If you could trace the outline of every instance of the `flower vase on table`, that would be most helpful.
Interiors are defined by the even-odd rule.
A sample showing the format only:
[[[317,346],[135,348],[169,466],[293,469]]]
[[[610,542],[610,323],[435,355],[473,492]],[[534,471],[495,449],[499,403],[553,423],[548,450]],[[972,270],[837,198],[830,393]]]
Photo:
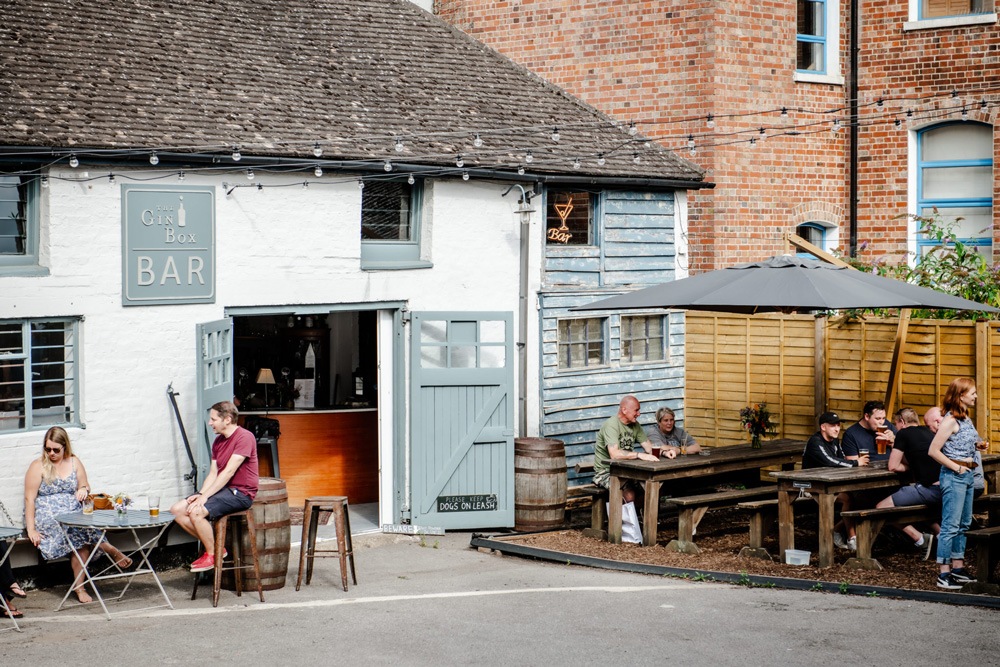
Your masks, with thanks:
[[[772,434],[776,431],[776,426],[771,420],[771,416],[766,403],[760,403],[747,406],[740,410],[741,426],[750,434],[751,442],[751,448],[759,450],[762,446],[762,436],[766,434]]]
[[[132,502],[130,497],[123,493],[117,493],[112,499],[116,513],[117,523],[123,523],[127,520],[128,514],[128,507]]]

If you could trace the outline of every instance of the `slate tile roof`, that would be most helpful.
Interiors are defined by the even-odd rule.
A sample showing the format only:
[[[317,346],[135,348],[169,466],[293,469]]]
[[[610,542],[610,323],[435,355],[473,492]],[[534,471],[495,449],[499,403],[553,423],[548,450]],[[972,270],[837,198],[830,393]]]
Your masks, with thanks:
[[[697,188],[704,175],[697,166],[655,145],[647,147],[605,116],[405,0],[0,0],[0,151],[26,147],[90,150],[226,153],[236,144],[244,156],[313,160],[312,149],[319,142],[325,160],[401,161],[428,165],[453,165],[460,153],[467,168],[486,167],[513,170],[523,164],[532,172],[685,181]],[[477,131],[484,143],[480,149],[472,144]],[[560,141],[551,140],[552,128],[558,128]],[[396,139],[402,140],[402,152],[395,151]],[[596,163],[602,153],[607,164]]]

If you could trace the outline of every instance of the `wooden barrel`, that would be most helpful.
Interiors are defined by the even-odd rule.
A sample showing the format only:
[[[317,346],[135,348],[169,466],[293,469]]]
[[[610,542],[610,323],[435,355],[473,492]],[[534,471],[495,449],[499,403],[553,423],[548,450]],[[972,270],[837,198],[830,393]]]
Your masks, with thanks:
[[[564,525],[567,493],[567,473],[564,443],[559,440],[543,438],[517,438],[515,442],[514,458],[515,478],[515,529],[519,531],[534,531],[558,528]]]
[[[275,478],[261,477],[252,509],[256,527],[257,544],[262,586],[263,590],[276,590],[285,586],[288,567],[291,533],[291,524],[285,480]],[[241,548],[245,564],[252,564],[252,555],[248,533],[245,528],[242,532]],[[257,583],[252,568],[243,570],[243,591],[256,591]],[[222,586],[228,590],[235,590],[235,579],[233,572],[223,572]],[[227,531],[227,540],[232,541],[229,537],[231,530]]]

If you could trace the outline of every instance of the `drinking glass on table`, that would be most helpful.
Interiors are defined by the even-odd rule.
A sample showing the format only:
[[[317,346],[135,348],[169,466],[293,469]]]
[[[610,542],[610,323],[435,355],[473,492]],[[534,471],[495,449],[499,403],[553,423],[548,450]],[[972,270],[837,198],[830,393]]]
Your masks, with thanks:
[[[883,437],[887,429],[884,425],[877,426],[876,443],[877,453],[883,456],[886,452],[887,438]]]
[[[868,459],[870,451],[868,448],[859,448],[859,465],[867,465],[869,461]],[[863,456],[866,459],[863,463],[860,461]]]
[[[83,502],[82,506],[82,510],[83,514],[88,515],[93,514],[94,510],[94,501],[92,496],[88,495]]]
[[[159,517],[160,501],[160,496],[148,496],[148,510],[151,517]]]

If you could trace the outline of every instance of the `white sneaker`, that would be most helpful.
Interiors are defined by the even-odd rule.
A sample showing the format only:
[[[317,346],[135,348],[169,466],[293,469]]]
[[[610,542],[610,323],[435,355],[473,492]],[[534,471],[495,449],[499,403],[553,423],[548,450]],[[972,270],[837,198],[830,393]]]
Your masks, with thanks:
[[[857,551],[857,541],[856,536],[851,536],[846,544],[850,551],[855,552]]]
[[[847,550],[849,548],[843,537],[840,533],[835,531],[833,534],[833,542],[835,546],[841,549]]]

